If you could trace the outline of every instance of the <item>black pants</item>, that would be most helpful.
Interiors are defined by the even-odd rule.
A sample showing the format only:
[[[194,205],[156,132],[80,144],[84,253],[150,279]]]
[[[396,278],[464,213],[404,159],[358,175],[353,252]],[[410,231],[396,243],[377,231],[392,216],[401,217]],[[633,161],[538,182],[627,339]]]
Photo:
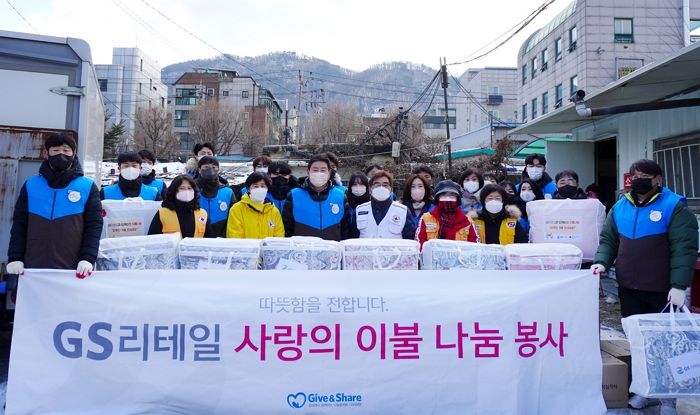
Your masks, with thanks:
[[[660,313],[668,302],[668,292],[654,292],[637,290],[625,288],[620,286],[618,292],[621,308],[622,318],[637,314]]]

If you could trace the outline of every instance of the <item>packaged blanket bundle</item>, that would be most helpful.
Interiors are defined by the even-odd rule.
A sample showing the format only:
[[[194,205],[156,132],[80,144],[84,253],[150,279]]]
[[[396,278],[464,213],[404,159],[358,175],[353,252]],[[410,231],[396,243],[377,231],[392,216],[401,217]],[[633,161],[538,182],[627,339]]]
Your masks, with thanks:
[[[504,247],[500,245],[490,244],[485,244],[439,239],[434,239],[424,242],[422,254],[422,269],[438,270],[461,269],[488,270],[506,270],[506,257]]]
[[[506,257],[506,263],[509,270],[557,270],[580,269],[582,258],[582,252],[577,246],[570,244],[540,243],[525,243],[521,244],[511,244],[504,246]]]
[[[417,241],[400,239],[379,239],[364,238],[360,239],[351,239],[340,242],[343,247],[343,270],[417,270],[420,258],[420,245]]]
[[[180,269],[196,269],[257,270],[259,265],[261,240],[255,239],[211,238],[184,238],[179,245],[178,250]]]
[[[341,270],[342,250],[340,244],[335,241],[324,240],[316,237],[307,237],[295,236],[288,238],[269,237],[262,240],[261,251],[263,262],[263,269],[286,270]]]
[[[135,199],[122,200],[103,200],[102,203],[104,224],[101,239],[130,236],[146,236],[152,220],[161,205],[161,201],[145,201],[140,199],[134,200]]]
[[[111,238],[101,240],[96,264],[98,270],[105,271],[127,269],[149,270],[170,269],[177,269],[177,248],[181,238],[180,233],[168,234]]]

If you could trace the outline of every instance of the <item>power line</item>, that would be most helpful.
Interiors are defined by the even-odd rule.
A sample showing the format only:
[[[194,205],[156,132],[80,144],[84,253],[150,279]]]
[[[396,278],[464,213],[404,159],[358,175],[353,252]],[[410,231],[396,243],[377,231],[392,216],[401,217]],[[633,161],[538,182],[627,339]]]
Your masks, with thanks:
[[[13,4],[8,0],[6,0],[6,1],[19,17],[31,27],[34,32],[38,34],[39,33],[37,29],[29,22]]]

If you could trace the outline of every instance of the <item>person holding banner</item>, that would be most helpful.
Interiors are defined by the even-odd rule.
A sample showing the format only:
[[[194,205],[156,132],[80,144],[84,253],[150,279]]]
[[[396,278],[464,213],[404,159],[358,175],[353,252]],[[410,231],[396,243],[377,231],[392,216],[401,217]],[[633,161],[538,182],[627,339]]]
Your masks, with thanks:
[[[260,172],[253,172],[246,180],[245,185],[249,191],[230,209],[226,234],[226,238],[233,238],[262,239],[268,237],[284,237],[285,235],[281,214],[274,204],[269,200],[268,195],[271,186],[271,182],[267,175]]]
[[[480,201],[484,208],[479,214],[472,214],[476,228],[482,243],[505,245],[515,243],[528,243],[529,237],[519,222],[521,213],[517,206],[513,205],[506,205],[504,202],[508,200],[508,194],[502,187],[498,185],[489,184],[484,186],[480,193]]]
[[[632,190],[621,198],[609,212],[600,239],[600,243],[591,269],[595,275],[602,274],[615,264],[622,318],[637,314],[660,313],[669,302],[678,307],[685,303],[685,291],[692,279],[698,254],[698,222],[687,206],[685,198],[662,186],[662,169],[655,161],[642,159],[631,164],[629,172],[632,177]],[[639,409],[649,404],[646,398],[636,395],[630,399],[629,405]],[[675,400],[662,400],[662,413],[674,414]]]
[[[156,188],[144,184],[141,174],[142,158],[138,153],[131,151],[120,153],[117,160],[119,168],[119,179],[117,183],[101,189],[100,196],[102,200],[123,200],[127,198],[135,198],[139,197],[143,200],[156,201],[161,200],[160,194]]]
[[[97,257],[103,225],[102,206],[97,187],[91,179],[84,177],[82,168],[75,153],[76,143],[72,137],[63,133],[53,133],[45,141],[46,158],[39,169],[39,175],[29,178],[22,187],[14,211],[9,243],[7,273],[22,275],[26,268],[75,269],[77,278],[84,278],[90,275]]]
[[[430,212],[426,213],[421,217],[416,234],[416,239],[421,245],[428,240],[433,239],[443,239],[473,242],[479,242],[479,238],[477,234],[472,220],[461,211],[460,202],[462,194],[462,188],[456,183],[451,180],[445,180],[438,183],[434,191],[434,195],[436,202],[435,206]]]
[[[183,238],[190,237],[200,238],[205,237],[214,237],[206,210],[200,207],[199,191],[194,180],[188,175],[180,175],[173,180],[166,194],[166,198],[152,220],[148,233],[148,235],[174,233],[180,233]]]
[[[165,198],[167,186],[163,180],[155,178],[155,171],[153,167],[156,161],[154,153],[149,150],[144,149],[137,153],[142,157],[141,172],[141,176],[144,184],[148,186],[155,187],[158,191],[161,200]]]
[[[214,237],[225,237],[229,212],[236,200],[233,190],[228,185],[220,183],[219,176],[219,162],[214,157],[208,156],[202,156],[198,162],[198,171],[196,180],[195,180],[200,191],[200,206],[207,211],[208,217]]]

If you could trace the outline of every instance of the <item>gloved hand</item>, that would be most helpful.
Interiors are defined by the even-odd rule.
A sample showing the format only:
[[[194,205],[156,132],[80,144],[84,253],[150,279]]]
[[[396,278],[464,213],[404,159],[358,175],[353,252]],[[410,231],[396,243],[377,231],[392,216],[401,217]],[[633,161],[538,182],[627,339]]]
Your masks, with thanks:
[[[93,270],[93,266],[90,262],[82,260],[78,263],[76,271],[76,277],[80,279],[84,279],[86,277],[90,276]]]
[[[14,261],[7,264],[6,269],[8,273],[8,274],[12,274],[23,275],[24,273],[24,263],[21,261]]]
[[[671,288],[668,295],[668,301],[672,303],[675,306],[679,307],[685,304],[686,297],[685,290],[683,290],[676,288]]]
[[[606,267],[604,265],[600,264],[593,264],[590,268],[590,269],[594,275],[598,275],[602,274],[606,271]]]

